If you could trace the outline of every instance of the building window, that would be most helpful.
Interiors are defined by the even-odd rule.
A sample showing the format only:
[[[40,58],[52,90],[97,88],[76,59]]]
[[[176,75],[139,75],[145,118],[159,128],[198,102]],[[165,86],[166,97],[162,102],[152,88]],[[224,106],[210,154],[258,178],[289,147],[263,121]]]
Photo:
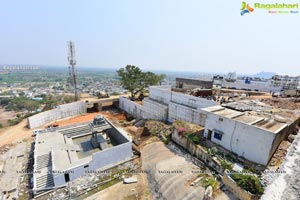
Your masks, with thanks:
[[[222,139],[222,134],[215,132],[214,133],[214,138],[220,140]]]
[[[85,165],[84,168],[88,168],[89,166],[90,165]]]

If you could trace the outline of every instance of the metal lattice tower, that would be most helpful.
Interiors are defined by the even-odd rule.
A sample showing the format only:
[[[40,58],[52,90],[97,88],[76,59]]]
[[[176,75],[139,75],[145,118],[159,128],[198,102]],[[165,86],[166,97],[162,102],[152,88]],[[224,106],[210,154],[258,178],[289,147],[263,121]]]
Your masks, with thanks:
[[[70,41],[68,43],[69,53],[68,57],[69,65],[69,72],[71,83],[74,87],[75,102],[76,101],[79,99],[78,94],[77,85],[76,74],[76,70],[75,66],[76,64],[75,51],[75,47],[74,42]]]

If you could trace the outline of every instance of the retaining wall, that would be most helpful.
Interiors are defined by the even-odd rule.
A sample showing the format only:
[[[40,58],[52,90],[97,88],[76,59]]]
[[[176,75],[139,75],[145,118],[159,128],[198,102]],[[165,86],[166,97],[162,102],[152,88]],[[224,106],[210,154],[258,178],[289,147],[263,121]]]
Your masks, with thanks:
[[[186,106],[196,109],[199,109],[213,106],[217,105],[217,103],[211,100],[208,100],[204,98],[201,98],[190,95],[188,95],[176,92],[172,92],[171,95],[171,102]]]
[[[175,128],[170,139],[185,149],[190,153],[196,157],[201,160],[209,166],[213,168],[217,171],[222,174],[223,172],[223,170],[220,163],[217,161],[210,155],[199,145],[194,144],[192,141],[185,137],[179,135],[177,130]]]
[[[237,197],[242,200],[258,200],[258,198],[257,196],[246,191],[237,185],[235,181],[229,176],[229,173],[226,169],[223,175],[222,180],[222,181],[226,187],[228,189]]]
[[[86,113],[86,106],[85,102],[74,102],[72,103],[61,105],[54,109],[37,114],[28,118],[28,124],[31,129],[34,128],[36,128],[44,125],[53,121],[61,119],[78,115],[84,113]]]
[[[132,115],[136,118],[145,119],[152,119],[156,120],[172,122],[175,120],[181,120],[193,123],[204,126],[206,115],[200,108],[204,108],[217,105],[217,103],[213,101],[176,92],[172,92],[170,86],[151,86],[149,89],[150,96],[144,99],[142,105],[136,103],[124,97],[120,97],[120,101],[119,105],[121,109]]]
[[[176,120],[182,120],[188,122],[197,124],[203,126],[205,125],[205,122],[206,116],[204,112],[200,110],[194,109],[189,107],[174,103],[169,103],[168,121],[172,123],[173,122]]]
[[[149,89],[149,98],[151,99],[167,105],[168,105],[171,99],[171,86],[163,86],[165,87],[159,86],[161,87],[155,86],[150,86]]]
[[[155,120],[166,121],[167,117],[168,108],[164,105],[150,100],[151,99],[147,99],[144,101],[145,105],[145,107],[143,104],[143,106],[124,97],[120,97],[119,108],[132,115],[136,118],[141,119],[151,119]]]

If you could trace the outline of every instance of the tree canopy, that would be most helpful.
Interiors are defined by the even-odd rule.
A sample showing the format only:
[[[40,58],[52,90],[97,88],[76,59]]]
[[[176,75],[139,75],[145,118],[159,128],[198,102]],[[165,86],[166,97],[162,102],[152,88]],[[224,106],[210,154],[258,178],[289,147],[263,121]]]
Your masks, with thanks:
[[[160,74],[158,75],[152,72],[144,72],[138,67],[132,65],[128,65],[124,68],[122,68],[117,71],[118,75],[120,78],[122,86],[126,89],[131,93],[131,98],[136,98],[137,93],[138,94],[142,94],[145,88],[150,86],[152,85],[156,85],[165,78],[165,74]]]

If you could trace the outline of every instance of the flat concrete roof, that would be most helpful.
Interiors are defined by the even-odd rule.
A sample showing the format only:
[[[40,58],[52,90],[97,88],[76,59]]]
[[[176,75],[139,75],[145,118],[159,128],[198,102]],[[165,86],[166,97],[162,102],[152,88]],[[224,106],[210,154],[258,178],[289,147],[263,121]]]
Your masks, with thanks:
[[[69,170],[77,166],[86,164],[90,162],[93,158],[93,154],[101,151],[101,148],[93,148],[91,143],[92,131],[86,131],[89,130],[89,124],[84,125],[80,124],[76,124],[72,127],[68,126],[64,128],[62,126],[60,129],[42,133],[36,135],[34,155],[35,159],[35,165],[34,169],[39,171],[42,173],[36,173],[34,178],[35,184],[35,188],[40,188],[36,183],[39,178],[43,179],[51,170],[64,171]],[[114,148],[112,147],[120,144],[113,140],[115,138],[111,138],[111,143],[107,144],[107,148]],[[127,134],[119,129],[114,128],[129,141],[132,141],[125,135]],[[112,126],[110,126],[104,130],[109,129],[114,127],[107,119],[105,120]]]
[[[225,108],[219,105],[201,109],[203,110],[216,115],[234,120],[250,125],[269,131],[275,133],[277,133],[285,127],[288,125],[285,123],[279,122],[274,119],[273,118],[272,120],[270,116],[259,116],[254,113],[236,111],[231,109]]]

